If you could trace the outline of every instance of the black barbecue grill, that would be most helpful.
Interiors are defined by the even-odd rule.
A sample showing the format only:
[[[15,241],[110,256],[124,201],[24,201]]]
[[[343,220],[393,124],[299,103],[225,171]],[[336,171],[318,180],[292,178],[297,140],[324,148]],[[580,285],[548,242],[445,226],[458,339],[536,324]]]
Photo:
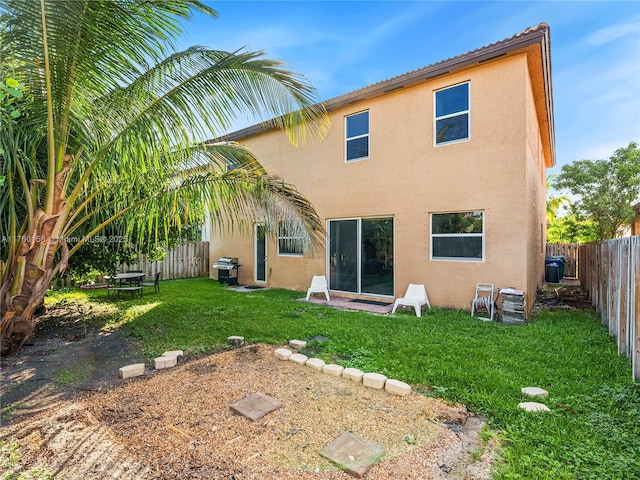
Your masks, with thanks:
[[[238,257],[220,257],[217,262],[212,265],[213,268],[218,270],[218,282],[229,285],[238,285],[238,270],[241,266],[238,262]]]

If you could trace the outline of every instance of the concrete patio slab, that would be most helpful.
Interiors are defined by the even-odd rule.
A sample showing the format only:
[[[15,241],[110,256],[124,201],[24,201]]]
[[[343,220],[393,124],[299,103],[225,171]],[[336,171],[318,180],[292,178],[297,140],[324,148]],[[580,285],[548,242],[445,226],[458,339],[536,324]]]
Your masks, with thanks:
[[[242,399],[230,405],[230,408],[235,412],[248,418],[253,421],[257,421],[258,420],[267,414],[282,407],[283,403],[262,393],[257,392]]]
[[[324,297],[311,297],[307,302],[321,304],[332,307],[351,310],[365,311],[371,313],[380,314],[382,315],[390,313],[393,307],[393,302],[387,305],[383,305],[372,303],[363,303],[353,299],[339,296],[332,294],[329,302],[328,303]],[[298,299],[298,301],[306,301],[305,297]]]
[[[383,447],[375,443],[366,440],[350,432],[343,432],[340,436],[326,446],[321,450],[320,455],[326,458],[337,465],[343,470],[353,476],[361,479],[367,472],[380,458],[383,452]]]

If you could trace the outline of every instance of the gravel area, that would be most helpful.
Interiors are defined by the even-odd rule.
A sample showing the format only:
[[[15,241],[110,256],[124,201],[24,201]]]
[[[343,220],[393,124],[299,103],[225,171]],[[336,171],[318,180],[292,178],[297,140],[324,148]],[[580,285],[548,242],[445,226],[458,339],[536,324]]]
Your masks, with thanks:
[[[468,413],[465,408],[415,393],[402,397],[371,389],[342,378],[332,377],[307,367],[275,359],[274,346],[252,345],[187,361],[171,369],[147,372],[145,376],[124,381],[105,392],[80,395],[70,400],[64,399],[33,415],[22,416],[2,428],[2,441],[20,444],[21,461],[13,470],[43,466],[59,478],[88,480],[109,478],[128,479],[344,479],[347,475],[318,454],[321,449],[346,430],[385,447],[383,457],[365,476],[369,479],[488,479],[494,453],[477,439],[483,420]],[[283,407],[254,422],[231,411],[229,405],[257,391],[283,402]]]

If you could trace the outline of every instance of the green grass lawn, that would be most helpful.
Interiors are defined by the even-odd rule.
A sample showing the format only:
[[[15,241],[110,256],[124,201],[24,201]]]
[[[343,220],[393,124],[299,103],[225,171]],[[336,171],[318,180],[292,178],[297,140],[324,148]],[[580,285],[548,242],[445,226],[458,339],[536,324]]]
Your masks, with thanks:
[[[52,292],[47,299],[48,305],[61,301],[84,303],[106,328],[118,328],[143,342],[145,355],[151,359],[166,350],[183,349],[186,355],[228,348],[226,338],[232,335],[242,335],[247,343],[283,344],[292,339],[304,340],[319,334],[328,338],[317,346],[316,355],[326,361],[380,373],[412,384],[416,391],[464,404],[472,411],[484,415],[491,429],[496,432],[501,444],[499,466],[493,477],[497,479],[640,479],[640,385],[632,383],[630,360],[619,356],[614,342],[592,311],[545,311],[524,326],[512,326],[470,318],[468,312],[433,308],[419,318],[408,312],[382,316],[361,312],[343,311],[316,304],[295,301],[304,293],[284,290],[229,291],[215,281],[202,278],[161,282],[161,292],[133,300],[107,300],[105,291]],[[530,400],[541,401],[551,409],[551,413],[528,413],[518,408],[518,402]],[[527,386],[537,386],[549,391],[549,398],[537,400],[524,396],[520,390]]]

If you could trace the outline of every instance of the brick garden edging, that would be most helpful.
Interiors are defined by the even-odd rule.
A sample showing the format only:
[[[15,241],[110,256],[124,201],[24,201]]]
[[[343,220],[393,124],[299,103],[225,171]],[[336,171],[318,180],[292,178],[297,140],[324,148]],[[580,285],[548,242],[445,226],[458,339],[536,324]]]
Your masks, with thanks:
[[[335,364],[327,364],[320,358],[310,358],[300,353],[295,353],[291,350],[284,348],[279,348],[274,351],[275,358],[285,361],[291,361],[300,365],[305,365],[315,370],[331,376],[344,378],[364,385],[369,388],[384,390],[389,393],[400,396],[408,395],[411,391],[411,386],[404,382],[394,379],[389,379],[384,375],[373,372],[366,373],[356,368],[348,368]],[[181,362],[184,351],[178,350],[164,352],[162,356],[154,359],[154,369],[170,368]],[[144,375],[145,364],[141,363],[126,366],[119,369],[119,376],[123,379]],[[291,340],[288,345],[296,352],[306,346],[306,342],[299,340]],[[228,338],[229,343],[237,347],[244,345],[244,337],[238,336],[233,336]]]
[[[313,369],[335,377],[341,377],[355,382],[360,383],[369,388],[378,389],[383,389],[388,393],[400,396],[405,396],[411,393],[411,386],[404,382],[394,379],[389,379],[385,376],[381,374],[372,372],[365,373],[358,369],[354,368],[345,368],[339,365],[333,364],[327,364],[322,360],[318,358],[310,358],[300,353],[296,353],[286,348],[277,348],[274,352],[274,356],[278,359],[284,361],[291,361],[300,365],[305,365]],[[288,345],[296,351],[305,347],[307,342],[297,340],[291,340]]]

